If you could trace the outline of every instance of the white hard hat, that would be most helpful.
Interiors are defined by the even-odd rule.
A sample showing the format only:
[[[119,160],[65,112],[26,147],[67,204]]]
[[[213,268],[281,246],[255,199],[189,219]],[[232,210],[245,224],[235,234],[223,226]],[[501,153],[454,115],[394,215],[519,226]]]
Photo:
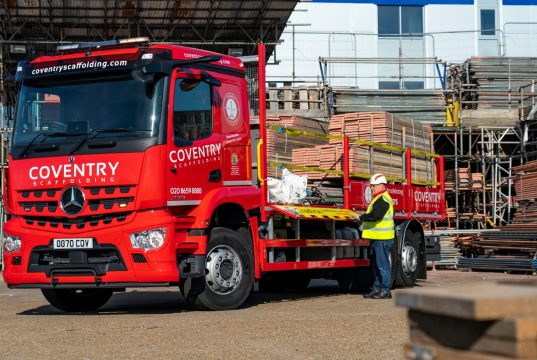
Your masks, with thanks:
[[[373,185],[383,184],[387,184],[387,180],[385,176],[382,174],[379,173],[372,175],[370,179],[370,184]]]

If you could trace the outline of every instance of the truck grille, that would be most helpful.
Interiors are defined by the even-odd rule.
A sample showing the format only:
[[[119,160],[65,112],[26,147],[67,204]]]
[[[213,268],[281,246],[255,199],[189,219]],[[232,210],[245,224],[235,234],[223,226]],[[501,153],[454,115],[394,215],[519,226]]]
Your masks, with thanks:
[[[74,229],[83,229],[87,227],[92,227],[100,225],[107,225],[120,223],[126,221],[131,212],[127,212],[123,213],[115,213],[92,216],[79,217],[74,219],[68,218],[42,217],[23,217],[26,223],[26,224],[41,227],[46,227],[55,229],[62,228],[67,230]]]
[[[84,188],[89,191],[91,195],[98,195],[102,192],[109,195],[113,194],[117,191],[122,194],[129,193],[131,189],[135,185],[124,185],[120,186],[116,186],[94,187],[90,187]],[[31,195],[36,198],[41,198],[45,194],[49,197],[55,197],[57,193],[61,191],[61,189],[51,189],[47,190],[24,190],[19,192],[24,199],[29,198]]]
[[[121,211],[134,211],[136,185],[120,185],[118,186],[77,187],[83,191],[85,199],[80,203],[85,202],[82,212],[76,214],[83,216],[98,212],[101,213],[109,213]],[[49,189],[47,190],[23,190],[17,192],[17,202],[21,209],[30,216],[34,215],[56,217],[66,215],[60,205],[63,189]]]
[[[121,198],[105,199],[89,200],[89,206],[92,211],[97,211],[102,204],[104,208],[105,209],[112,209],[116,203],[121,208],[128,206],[129,203],[134,201],[134,197],[128,197],[126,198]]]

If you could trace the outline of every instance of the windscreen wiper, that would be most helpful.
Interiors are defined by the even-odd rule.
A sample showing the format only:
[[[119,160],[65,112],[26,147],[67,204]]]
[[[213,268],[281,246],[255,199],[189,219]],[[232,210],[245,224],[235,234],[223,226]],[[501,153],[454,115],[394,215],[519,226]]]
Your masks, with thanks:
[[[71,155],[75,153],[78,149],[88,141],[93,139],[99,135],[99,134],[106,133],[120,133],[124,132],[147,131],[152,131],[150,130],[139,130],[131,128],[98,128],[92,130],[88,133],[86,135],[81,141],[70,150],[68,154]]]
[[[60,137],[79,136],[83,134],[77,133],[56,132],[50,133],[42,133],[44,132],[37,134],[26,146],[20,154],[19,156],[21,157],[25,156],[25,155],[30,148],[36,143],[39,138],[42,138],[42,141],[50,137]]]

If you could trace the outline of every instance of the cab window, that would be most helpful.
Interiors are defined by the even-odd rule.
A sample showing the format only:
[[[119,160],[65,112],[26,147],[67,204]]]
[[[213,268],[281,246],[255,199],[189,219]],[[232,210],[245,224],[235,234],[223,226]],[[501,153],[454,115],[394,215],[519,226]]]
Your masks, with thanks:
[[[194,79],[177,79],[175,86],[173,124],[174,140],[175,146],[183,146],[191,144],[193,141],[209,137],[212,133],[213,129],[213,125],[211,101],[211,88],[207,83]]]

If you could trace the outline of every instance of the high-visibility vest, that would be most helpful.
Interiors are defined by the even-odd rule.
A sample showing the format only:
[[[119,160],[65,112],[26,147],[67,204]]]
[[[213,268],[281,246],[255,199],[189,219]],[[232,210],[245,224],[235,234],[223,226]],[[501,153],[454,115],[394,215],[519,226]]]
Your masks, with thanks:
[[[366,214],[371,212],[371,210],[375,202],[381,197],[389,204],[389,208],[382,220],[375,222],[364,222],[364,225],[362,234],[362,238],[366,239],[377,240],[389,240],[394,239],[395,235],[395,226],[393,217],[394,215],[394,210],[393,201],[387,191],[382,192],[384,193],[379,194],[372,200],[367,209]]]

